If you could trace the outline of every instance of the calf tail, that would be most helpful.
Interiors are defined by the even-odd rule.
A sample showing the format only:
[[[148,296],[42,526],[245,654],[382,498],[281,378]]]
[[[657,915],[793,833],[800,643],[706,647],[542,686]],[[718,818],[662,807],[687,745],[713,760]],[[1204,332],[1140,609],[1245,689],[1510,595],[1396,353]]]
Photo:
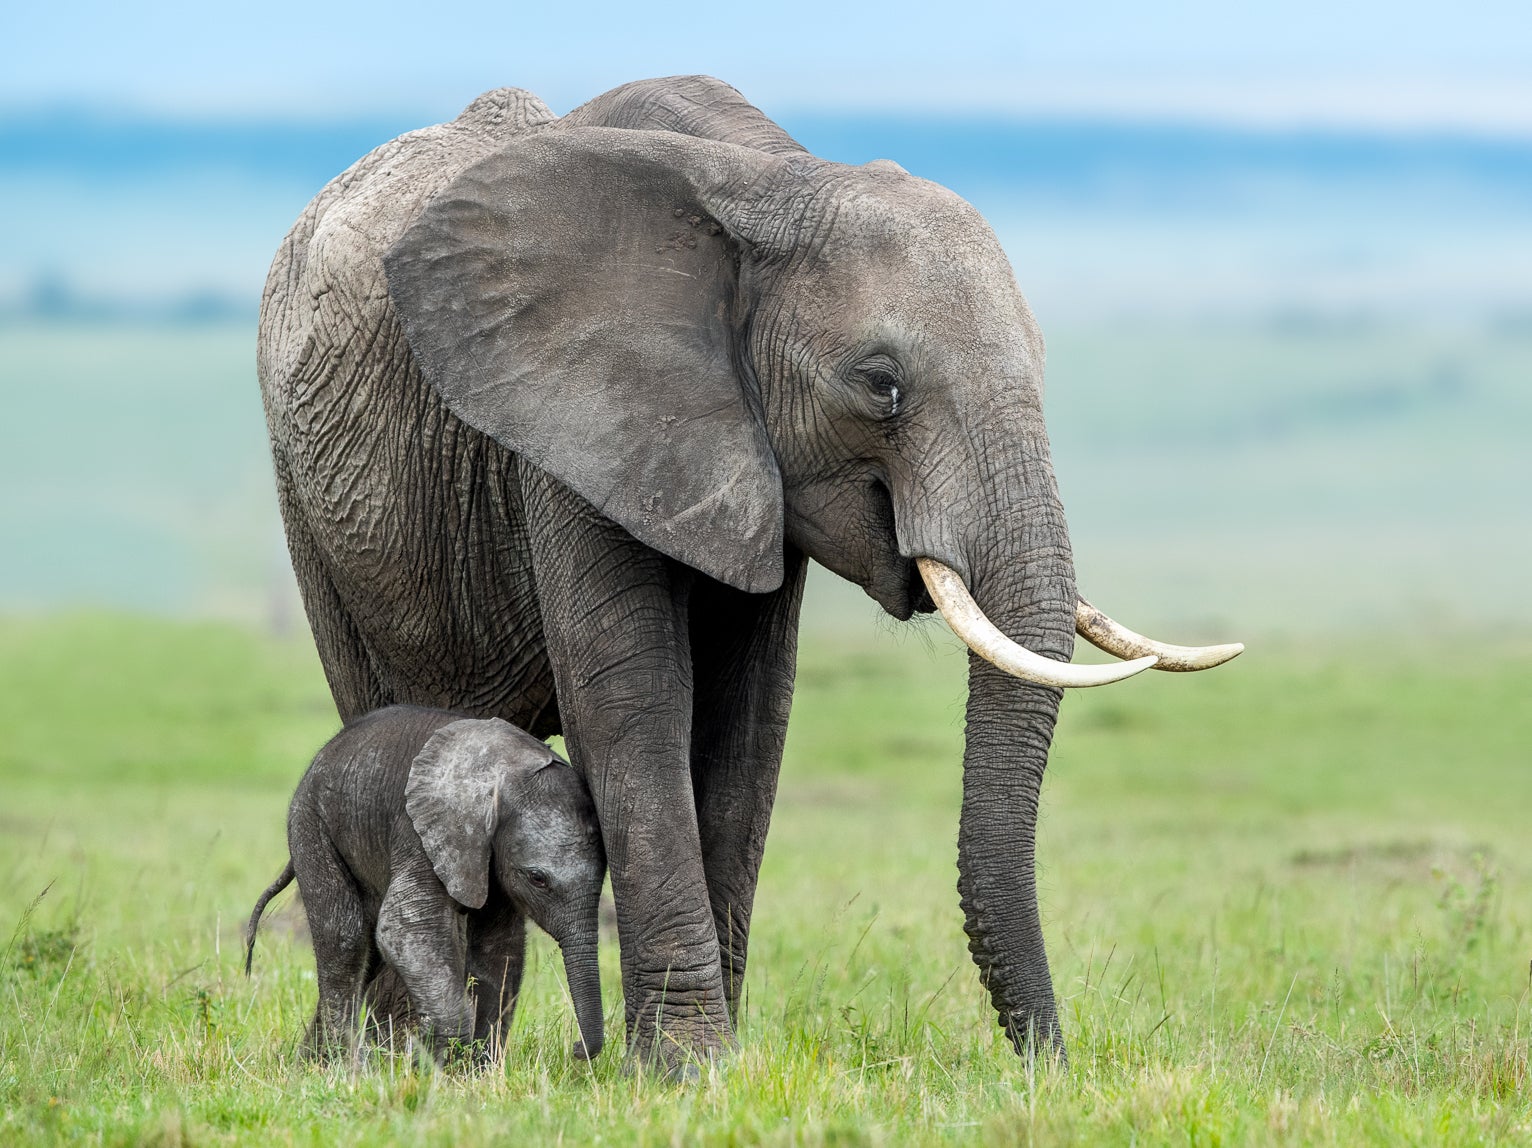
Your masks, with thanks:
[[[290,857],[284,868],[277,878],[266,888],[256,902],[245,931],[246,950],[245,975],[250,976],[253,960],[253,951],[258,925],[263,912],[269,901],[294,881],[294,869]]]

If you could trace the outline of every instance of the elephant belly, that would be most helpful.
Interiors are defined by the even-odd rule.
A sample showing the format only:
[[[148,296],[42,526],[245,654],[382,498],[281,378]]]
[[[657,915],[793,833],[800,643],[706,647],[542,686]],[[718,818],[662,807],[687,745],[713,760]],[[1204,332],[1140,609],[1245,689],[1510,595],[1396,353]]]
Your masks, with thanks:
[[[406,703],[501,717],[542,737],[559,731],[552,674],[545,650],[514,456],[454,418],[411,369],[406,387],[373,401],[389,413],[360,432],[353,423],[355,394],[310,392],[292,446],[292,494],[343,609],[360,640],[383,703]]]

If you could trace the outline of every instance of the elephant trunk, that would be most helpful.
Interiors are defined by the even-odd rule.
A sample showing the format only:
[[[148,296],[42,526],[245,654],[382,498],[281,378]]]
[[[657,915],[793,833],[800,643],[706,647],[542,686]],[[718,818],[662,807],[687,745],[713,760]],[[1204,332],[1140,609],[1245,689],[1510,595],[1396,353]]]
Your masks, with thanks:
[[[1046,1050],[1063,1059],[1064,1051],[1040,921],[1035,874],[1035,837],[1040,793],[1062,690],[1018,679],[971,652],[959,845],[959,889],[970,949],[1005,1030],[1019,1053]],[[979,606],[1004,634],[1043,657],[1067,663],[1073,651],[1076,592],[1068,536],[1044,441],[1015,489],[997,500],[1006,506],[1001,537],[967,547],[970,585]]]
[[[597,945],[593,935],[562,946],[565,969],[581,1037],[574,1050],[574,1054],[581,1059],[590,1060],[599,1054],[604,1044],[604,1020]]]

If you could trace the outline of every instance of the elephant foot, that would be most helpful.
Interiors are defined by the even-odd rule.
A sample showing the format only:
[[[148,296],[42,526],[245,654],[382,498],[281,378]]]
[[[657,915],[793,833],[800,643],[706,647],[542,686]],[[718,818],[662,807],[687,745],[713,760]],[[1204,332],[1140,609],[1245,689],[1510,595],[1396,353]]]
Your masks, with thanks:
[[[477,1040],[466,1040],[454,1037],[442,1037],[425,1028],[418,1034],[421,1047],[438,1068],[459,1073],[472,1073],[492,1069],[497,1061],[487,1042]]]
[[[731,1031],[719,1035],[716,1029],[708,1028],[700,1032],[681,1033],[672,1027],[647,1033],[638,1033],[630,1040],[624,1066],[625,1073],[643,1072],[668,1083],[688,1085],[697,1084],[737,1053],[739,1044]]]
[[[1018,1055],[1030,1063],[1062,1072],[1068,1072],[1069,1060],[1066,1046],[1055,1014],[1039,1015],[1021,1012],[1011,1013],[1010,1022],[1000,1021]]]
[[[316,1020],[310,1024],[299,1048],[299,1057],[302,1061],[320,1066],[343,1065],[354,1069],[361,1065],[363,1042],[360,1030],[356,1025],[324,1025]]]
[[[366,1021],[364,1031],[366,1038],[381,1048],[394,1051],[404,1048],[409,1037],[417,1030],[418,1020],[403,982],[391,966],[383,964],[366,987],[363,997]]]

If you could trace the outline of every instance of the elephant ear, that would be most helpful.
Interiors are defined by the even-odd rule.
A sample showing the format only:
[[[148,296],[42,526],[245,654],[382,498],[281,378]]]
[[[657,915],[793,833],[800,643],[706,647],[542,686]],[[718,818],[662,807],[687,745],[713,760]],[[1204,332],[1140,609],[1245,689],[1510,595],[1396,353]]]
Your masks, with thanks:
[[[502,793],[511,791],[521,778],[557,759],[547,746],[500,719],[462,720],[445,725],[430,736],[412,762],[405,790],[406,811],[436,874],[454,900],[471,909],[481,908],[487,899],[491,846],[499,822]]]
[[[389,292],[421,370],[457,416],[564,483],[646,544],[739,589],[762,593],[782,582],[783,521],[781,476],[737,345],[742,309],[736,296],[740,241],[765,189],[788,162],[750,149],[670,133],[592,127],[548,129],[527,135],[469,167],[433,199],[384,257]]]

